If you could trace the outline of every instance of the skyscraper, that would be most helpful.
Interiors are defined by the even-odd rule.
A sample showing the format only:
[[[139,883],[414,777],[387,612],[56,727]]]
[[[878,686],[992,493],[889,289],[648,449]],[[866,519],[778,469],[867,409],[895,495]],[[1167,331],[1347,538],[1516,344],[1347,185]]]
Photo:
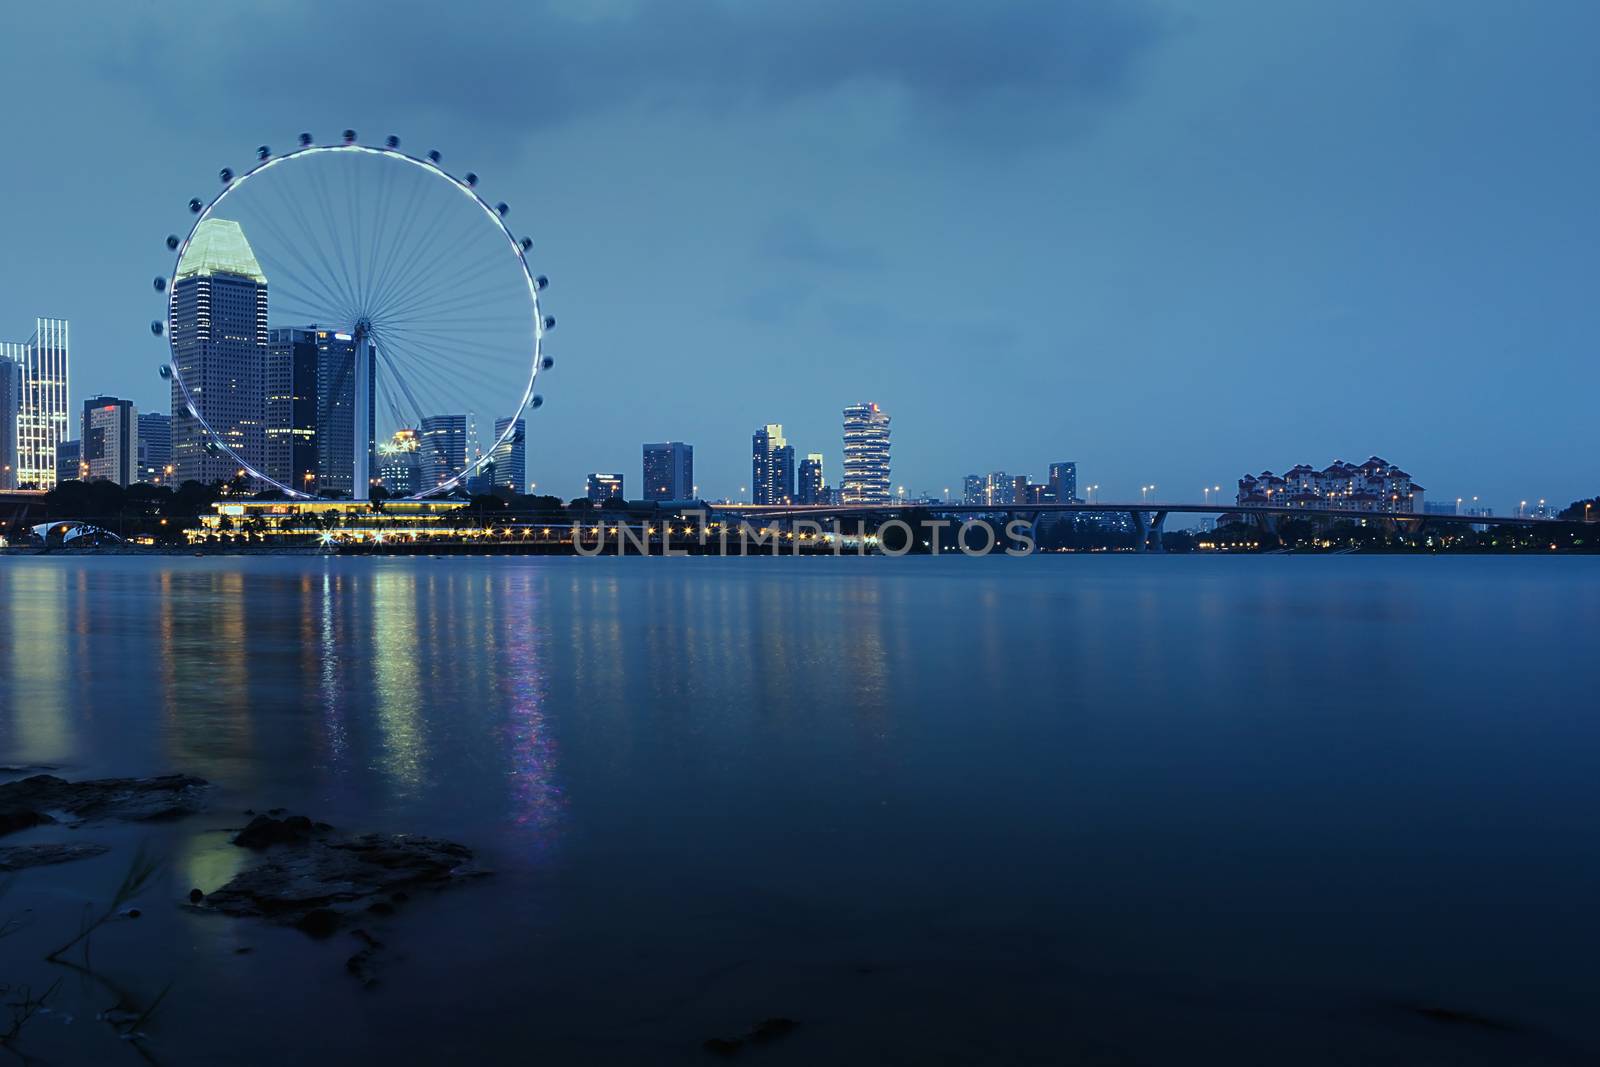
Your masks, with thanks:
[[[423,417],[420,429],[420,467],[422,478],[422,489],[432,489],[464,472],[467,462],[467,414],[453,415],[438,415]]]
[[[374,441],[376,346],[368,342],[360,354],[352,334],[318,328],[315,333],[317,350],[316,395],[316,415],[317,489],[322,495],[341,494],[356,499],[367,499],[370,489]],[[364,398],[356,395],[363,385]]]
[[[619,473],[597,473],[588,474],[586,482],[586,494],[589,501],[595,504],[602,504],[614,497],[624,498],[624,482],[623,475]]]
[[[771,505],[792,503],[795,494],[795,479],[794,448],[786,442],[781,424],[767,424],[752,436],[752,498],[754,503]]]
[[[57,471],[56,450],[59,443],[68,437],[69,325],[65,319],[36,318],[34,335],[26,342],[0,344],[0,358],[9,358],[20,365],[19,400],[16,417],[16,482],[17,486],[47,489],[54,487]]]
[[[132,401],[108,396],[100,396],[83,401],[80,466],[86,481],[105,480],[126,487],[139,480],[138,448],[138,414]]]
[[[504,442],[499,441],[512,420],[503,416],[496,420],[494,441],[499,442],[493,450],[491,459],[494,469],[493,484],[519,494],[527,493],[526,458],[526,421],[521,418],[516,419],[513,433]]]
[[[77,440],[64,440],[57,443],[53,457],[52,487],[65,481],[84,480],[81,459],[81,442]]]
[[[1014,498],[1015,480],[1002,471],[995,471],[985,477],[983,505],[988,506],[1008,505],[1015,502]]]
[[[1062,461],[1050,464],[1049,471],[1049,487],[1052,501],[1056,503],[1069,504],[1076,502],[1076,469],[1075,462]]]
[[[825,502],[824,497],[825,482],[823,466],[824,458],[821,453],[809,453],[801,462],[799,466],[796,504],[819,504]]]
[[[890,502],[890,416],[875,403],[865,402],[844,408],[844,472],[841,484],[841,499],[843,503],[880,504]]]
[[[174,280],[170,332],[175,366],[210,426],[246,463],[261,470],[265,462],[265,358],[267,341],[268,281],[237,221],[209,218],[202,222],[183,253]],[[175,376],[171,389],[173,449],[177,481],[211,482],[231,479],[237,471],[227,454],[208,452],[206,432],[189,408]]]
[[[317,392],[318,350],[315,326],[270,329],[267,336],[265,380],[265,473],[279,483],[311,494],[317,491],[318,458],[317,449]]]
[[[18,462],[17,446],[18,438],[18,418],[21,400],[22,363],[7,354],[4,348],[0,346],[0,490],[11,490],[17,488]]]
[[[976,506],[985,504],[985,492],[986,480],[983,475],[969,474],[964,477],[963,486],[963,504]]]
[[[643,475],[644,499],[655,501],[686,501],[694,498],[693,446],[680,442],[662,442],[643,444]]]
[[[171,464],[171,415],[160,413],[140,412],[138,416],[138,446],[140,473],[139,481],[155,485],[169,485],[172,481],[168,470]]]

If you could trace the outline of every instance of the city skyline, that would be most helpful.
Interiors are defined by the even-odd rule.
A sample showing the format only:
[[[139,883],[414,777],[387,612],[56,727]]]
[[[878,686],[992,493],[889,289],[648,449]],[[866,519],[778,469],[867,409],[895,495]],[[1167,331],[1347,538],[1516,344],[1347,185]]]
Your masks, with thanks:
[[[587,469],[633,470],[640,440],[694,439],[703,493],[732,496],[747,481],[745,449],[753,419],[782,419],[791,440],[820,443],[831,470],[842,470],[834,426],[840,404],[876,396],[899,420],[895,483],[940,490],[974,469],[1025,470],[1064,450],[1120,497],[1152,482],[1186,497],[1258,466],[1262,436],[1300,455],[1402,457],[1434,491],[1513,505],[1524,496],[1575,497],[1594,492],[1597,463],[1583,444],[1600,373],[1587,352],[1600,323],[1584,286],[1598,223],[1586,206],[1595,171],[1593,90],[1582,51],[1600,11],[1561,2],[1520,14],[1480,6],[1439,11],[1360,2],[1318,11],[1134,2],[1113,7],[1005,5],[896,25],[893,16],[823,4],[791,42],[778,12],[731,10],[697,25],[628,4],[587,20],[565,9],[493,14],[501,34],[464,34],[473,10],[395,25],[358,3],[316,21],[293,10],[243,17],[211,7],[38,6],[7,12],[17,35],[34,43],[0,74],[9,97],[34,101],[13,116],[13,139],[52,166],[0,175],[7,201],[94,203],[93,213],[12,212],[13,245],[30,250],[0,266],[5,337],[42,312],[74,320],[74,382],[161,411],[163,341],[148,336],[150,276],[171,265],[159,243],[223,167],[245,164],[256,144],[354,127],[445,150],[527,217],[562,303],[559,375],[529,427],[529,480],[569,490]],[[440,71],[438,97],[291,54],[283,76],[223,110],[206,87],[248,64],[250,51],[306,39],[312,31],[377,36],[385,50]],[[976,37],[1015,48],[1015,64],[976,70],[958,59]],[[726,373],[749,355],[789,372],[783,411],[771,410],[769,376]],[[535,71],[514,60],[540,25],[564,43]],[[1524,425],[1514,448],[1458,426]],[[96,286],[73,289],[82,248],[96,250]],[[975,388],[979,366],[1005,366],[1007,388]],[[497,102],[528,95],[564,102],[535,114]],[[771,60],[738,67],[698,61],[737,51]],[[141,63],[124,63],[123,40],[147,43]],[[968,436],[979,427],[1007,430],[979,449]],[[630,56],[626,90],[610,64]],[[866,44],[896,40],[888,58]]]

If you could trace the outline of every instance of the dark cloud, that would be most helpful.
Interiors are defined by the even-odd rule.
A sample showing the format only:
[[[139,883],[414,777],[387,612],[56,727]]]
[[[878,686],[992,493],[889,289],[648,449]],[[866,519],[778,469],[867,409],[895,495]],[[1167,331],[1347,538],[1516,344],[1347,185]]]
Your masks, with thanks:
[[[713,0],[511,3],[366,0],[333,4],[219,4],[208,1],[135,7],[132,31],[96,42],[101,70],[162,102],[225,113],[242,106],[324,108],[331,100],[359,115],[434,113],[463,121],[514,122],[530,130],[625,106],[705,111],[770,106],[850,88],[887,90],[903,99],[910,115],[941,125],[964,116],[985,118],[1030,139],[1060,127],[1037,118],[1103,104],[1123,91],[1138,60],[1159,37],[1162,25],[1143,0],[966,3],[826,0],[803,4],[717,2]]]

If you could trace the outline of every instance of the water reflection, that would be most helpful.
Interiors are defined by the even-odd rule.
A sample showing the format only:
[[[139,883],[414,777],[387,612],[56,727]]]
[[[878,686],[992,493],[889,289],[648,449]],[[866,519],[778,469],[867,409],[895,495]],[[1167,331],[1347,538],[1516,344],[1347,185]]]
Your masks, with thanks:
[[[66,640],[69,603],[66,597],[67,572],[61,567],[49,564],[42,566],[8,566],[0,592],[5,598],[0,608],[7,630],[8,660],[10,683],[0,706],[7,709],[4,721],[10,730],[8,761],[22,763],[54,763],[69,760],[76,748],[76,734],[68,710],[71,695],[68,688],[71,661]]]

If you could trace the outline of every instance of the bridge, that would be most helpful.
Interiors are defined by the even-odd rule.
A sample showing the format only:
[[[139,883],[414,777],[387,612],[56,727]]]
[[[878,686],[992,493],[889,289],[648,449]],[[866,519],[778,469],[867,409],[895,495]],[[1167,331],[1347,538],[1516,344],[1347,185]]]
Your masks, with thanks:
[[[1162,551],[1161,535],[1170,514],[1236,515],[1254,523],[1265,532],[1274,535],[1281,520],[1293,518],[1389,522],[1413,535],[1433,526],[1481,526],[1496,525],[1526,527],[1571,525],[1570,521],[1528,516],[1491,516],[1380,512],[1340,507],[1305,507],[1290,505],[1245,505],[1214,503],[1057,503],[981,505],[934,502],[893,502],[884,504],[783,505],[727,504],[707,505],[714,513],[760,520],[833,519],[887,515],[915,510],[939,515],[1002,516],[1021,519],[1036,527],[1041,518],[1051,515],[1084,515],[1121,514],[1129,516],[1139,551]]]

